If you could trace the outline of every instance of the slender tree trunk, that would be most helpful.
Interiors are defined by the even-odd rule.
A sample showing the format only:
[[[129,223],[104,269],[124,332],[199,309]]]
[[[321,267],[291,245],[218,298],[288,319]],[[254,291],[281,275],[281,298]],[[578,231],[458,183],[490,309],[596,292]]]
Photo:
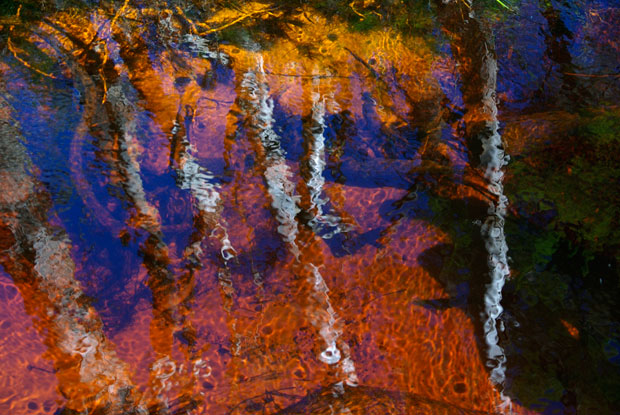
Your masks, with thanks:
[[[450,39],[452,52],[459,65],[462,81],[461,89],[465,108],[465,137],[468,148],[470,174],[483,176],[489,193],[492,198],[485,216],[480,218],[486,263],[484,286],[472,287],[472,297],[471,311],[480,318],[482,355],[490,372],[490,379],[502,396],[501,408],[510,405],[510,400],[501,393],[504,388],[506,357],[499,343],[499,332],[502,323],[499,318],[503,311],[501,303],[503,285],[510,272],[507,261],[507,247],[504,232],[507,199],[503,193],[503,171],[508,159],[504,152],[503,144],[499,129],[496,89],[498,69],[494,44],[490,27],[478,16],[479,8],[475,2],[448,0],[437,4],[440,20]]]
[[[22,145],[18,126],[8,116],[10,109],[2,99],[0,103],[0,179],[0,231],[3,248],[0,252],[0,263],[13,279],[24,300],[27,312],[36,320],[53,362],[61,393],[67,400],[66,407],[79,413],[132,414],[146,414],[145,409],[140,406],[140,396],[130,379],[130,373],[126,364],[117,357],[113,347],[106,338],[101,321],[75,278],[75,265],[71,256],[71,244],[64,230],[51,224],[47,214],[50,207],[50,197],[33,175],[31,163]]]

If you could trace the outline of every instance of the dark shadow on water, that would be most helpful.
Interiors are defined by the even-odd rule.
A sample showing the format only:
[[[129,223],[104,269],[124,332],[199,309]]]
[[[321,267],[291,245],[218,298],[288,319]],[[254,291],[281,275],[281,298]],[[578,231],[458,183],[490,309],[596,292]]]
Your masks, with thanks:
[[[423,415],[472,415],[493,414],[488,412],[470,410],[441,402],[431,400],[418,395],[365,386],[351,387],[343,386],[341,396],[334,392],[333,387],[320,389],[310,393],[296,403],[276,413],[282,415],[307,414],[319,415],[323,414],[327,415],[339,410],[345,413],[360,414],[404,415],[413,413]]]

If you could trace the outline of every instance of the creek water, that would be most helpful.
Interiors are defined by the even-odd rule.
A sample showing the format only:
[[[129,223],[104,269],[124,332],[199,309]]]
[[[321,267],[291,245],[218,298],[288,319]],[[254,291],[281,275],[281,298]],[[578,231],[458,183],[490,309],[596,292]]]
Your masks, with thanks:
[[[130,0],[123,2],[3,2],[0,23],[0,413],[17,414],[620,414],[619,220],[620,216],[620,45],[619,6],[611,1],[363,1],[343,2],[155,1]]]

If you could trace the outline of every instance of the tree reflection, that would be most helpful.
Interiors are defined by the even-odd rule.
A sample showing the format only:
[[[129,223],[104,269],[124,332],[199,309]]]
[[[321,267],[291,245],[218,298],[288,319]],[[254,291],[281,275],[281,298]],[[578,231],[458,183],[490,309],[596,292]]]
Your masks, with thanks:
[[[18,126],[3,117],[1,146],[3,155],[0,170],[3,181],[2,195],[0,199],[0,223],[3,243],[0,261],[3,267],[13,279],[24,300],[27,312],[38,321],[36,325],[44,338],[49,354],[52,358],[60,392],[67,400],[66,407],[78,413],[94,413],[98,411],[133,414],[146,413],[140,401],[141,395],[130,379],[130,369],[116,355],[113,347],[105,337],[101,321],[75,277],[75,267],[71,254],[71,243],[63,229],[50,223],[48,216],[49,196],[31,173],[32,165],[23,147],[19,142],[20,134]],[[3,98],[0,104],[6,117],[7,105]]]
[[[89,413],[306,413],[408,413],[476,413],[508,410],[507,376],[501,299],[504,282],[509,274],[504,227],[507,205],[502,185],[506,160],[500,129],[496,91],[498,67],[492,31],[479,2],[445,1],[422,5],[412,1],[297,2],[185,2],[177,4],[126,1],[64,10],[25,10],[2,22],[8,53],[3,61],[39,88],[32,94],[51,94],[46,85],[63,83],[76,90],[82,112],[68,157],[77,193],[96,216],[95,221],[121,241],[126,254],[139,256],[150,296],[149,339],[153,352],[147,383],[140,392],[103,334],[100,322],[75,279],[67,232],[50,224],[48,196],[30,170],[23,143],[13,137],[0,143],[8,158],[0,160],[5,188],[1,201],[2,263],[19,286],[31,314],[42,320],[68,410]],[[447,40],[443,46],[418,33],[434,25],[431,15]],[[548,54],[562,57],[571,51],[565,42],[548,38]],[[549,25],[561,29],[561,22],[549,5],[546,16]],[[155,186],[174,196],[162,204],[155,195]],[[445,77],[457,85],[454,98],[445,90]],[[64,109],[41,109],[42,116],[51,116]],[[121,281],[140,283],[137,271]],[[438,67],[439,55],[452,74]],[[17,134],[14,125],[3,135]]]

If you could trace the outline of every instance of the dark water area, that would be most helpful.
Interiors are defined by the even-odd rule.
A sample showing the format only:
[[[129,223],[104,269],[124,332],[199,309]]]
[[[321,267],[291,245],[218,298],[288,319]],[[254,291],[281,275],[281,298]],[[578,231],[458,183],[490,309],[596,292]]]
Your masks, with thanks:
[[[0,413],[72,415],[161,414],[620,414],[620,106],[620,6],[614,1],[473,0],[419,2],[406,0],[304,1],[6,1],[0,2]]]

